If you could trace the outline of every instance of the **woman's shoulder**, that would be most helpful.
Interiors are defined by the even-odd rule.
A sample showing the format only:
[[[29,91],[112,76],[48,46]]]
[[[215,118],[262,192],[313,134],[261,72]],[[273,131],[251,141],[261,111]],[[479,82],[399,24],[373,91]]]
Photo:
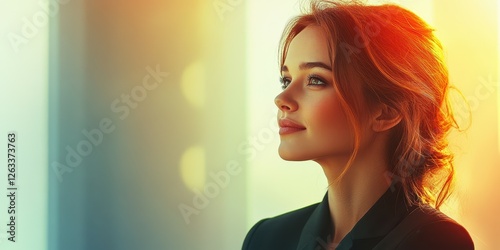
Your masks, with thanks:
[[[319,203],[317,203],[302,208],[291,211],[278,215],[274,217],[261,220],[261,226],[266,227],[283,227],[281,226],[292,227],[303,226],[307,220],[313,212],[317,207]]]
[[[277,247],[283,247],[283,244],[289,244],[292,246],[298,243],[293,241],[298,240],[305,224],[318,205],[318,203],[305,207],[270,218],[262,219],[253,226],[247,234],[244,241],[243,249],[285,249],[283,248],[274,248]]]
[[[397,249],[445,249],[470,250],[474,249],[474,244],[467,230],[457,222],[440,211],[429,206],[425,206],[416,209],[414,212],[419,213],[412,217],[414,222],[405,223],[408,225],[413,223],[413,227],[408,226],[409,231],[398,245]]]

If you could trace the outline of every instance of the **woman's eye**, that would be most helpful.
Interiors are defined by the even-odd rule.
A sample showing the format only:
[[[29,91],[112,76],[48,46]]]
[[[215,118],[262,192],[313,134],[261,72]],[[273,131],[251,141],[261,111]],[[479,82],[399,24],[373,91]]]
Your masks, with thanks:
[[[280,77],[281,86],[283,90],[287,88],[291,81],[287,78],[284,77]]]
[[[321,85],[325,85],[326,83],[322,80],[319,78],[315,76],[309,76],[308,79],[308,85],[312,85],[314,86]]]

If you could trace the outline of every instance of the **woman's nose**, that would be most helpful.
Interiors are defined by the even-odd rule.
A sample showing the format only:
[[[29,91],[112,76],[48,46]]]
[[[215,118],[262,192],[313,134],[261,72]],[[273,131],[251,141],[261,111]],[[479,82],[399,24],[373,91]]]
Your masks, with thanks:
[[[286,90],[284,90],[284,91],[275,97],[275,104],[281,111],[286,112],[291,112],[295,111],[298,107],[297,102],[291,97],[289,92]]]

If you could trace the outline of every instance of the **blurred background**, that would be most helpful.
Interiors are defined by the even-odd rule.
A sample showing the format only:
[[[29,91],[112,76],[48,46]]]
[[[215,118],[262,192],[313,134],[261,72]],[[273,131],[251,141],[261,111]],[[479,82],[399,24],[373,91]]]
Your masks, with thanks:
[[[7,152],[7,132],[17,132],[18,209],[16,243],[7,240],[8,202],[6,195],[0,197],[0,249],[80,250],[87,249],[240,249],[247,230],[260,219],[273,216],[320,201],[326,191],[327,184],[320,167],[313,162],[285,162],[276,154],[279,141],[275,119],[277,110],[272,99],[281,91],[277,58],[278,41],[287,21],[308,4],[306,0],[251,0],[131,0],[123,1],[42,0],[38,1],[1,1],[0,6],[0,99],[1,103],[0,152]],[[460,89],[470,106],[471,122],[467,108],[458,102],[456,109],[458,121],[469,126],[468,131],[450,134],[452,147],[456,153],[457,189],[443,210],[469,229],[478,250],[500,249],[500,198],[498,194],[500,173],[499,128],[499,2],[492,0],[470,1],[433,0],[414,1],[392,1],[417,13],[435,28],[444,45],[452,83]],[[1,170],[0,187],[7,192],[7,170]]]

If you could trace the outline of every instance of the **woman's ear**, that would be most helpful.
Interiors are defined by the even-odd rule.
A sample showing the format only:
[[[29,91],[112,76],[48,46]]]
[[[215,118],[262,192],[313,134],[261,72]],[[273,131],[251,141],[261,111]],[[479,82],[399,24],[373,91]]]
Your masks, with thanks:
[[[399,124],[402,118],[400,113],[396,110],[395,109],[390,107],[385,104],[381,104],[374,114],[372,121],[372,127],[373,131],[377,132],[381,132],[386,131],[394,127],[398,124]]]

